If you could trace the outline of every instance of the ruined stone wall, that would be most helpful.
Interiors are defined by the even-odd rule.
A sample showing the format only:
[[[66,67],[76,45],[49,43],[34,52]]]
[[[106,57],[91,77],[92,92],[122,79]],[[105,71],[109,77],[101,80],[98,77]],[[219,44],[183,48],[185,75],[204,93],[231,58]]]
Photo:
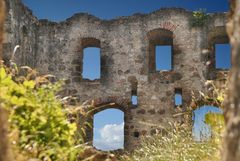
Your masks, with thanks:
[[[11,58],[15,46],[20,45],[18,52],[17,51],[13,61],[20,65],[24,65],[35,66],[35,55],[37,52],[37,43],[38,35],[37,37],[38,31],[38,22],[37,18],[33,16],[31,11],[22,4],[21,1],[17,0],[5,0],[7,8],[7,15],[5,25],[4,41],[3,45],[4,51],[3,60],[5,60],[7,64],[8,62]]]
[[[207,79],[216,79],[219,75],[219,71],[214,68],[215,64],[215,59],[213,47],[214,43],[228,41],[225,30],[226,17],[226,13],[210,14],[210,23],[202,27],[191,27],[192,12],[176,8],[162,9],[149,14],[138,14],[128,17],[123,17],[111,20],[102,20],[90,15],[82,13],[77,14],[63,22],[57,23],[44,20],[37,20],[26,7],[21,4],[19,0],[12,0],[8,2],[9,12],[7,24],[7,39],[5,45],[5,50],[10,52],[17,43],[22,46],[15,60],[20,64],[29,65],[36,69],[42,73],[48,73],[67,80],[64,95],[72,95],[78,98],[80,103],[89,100],[95,100],[95,105],[104,105],[104,103],[116,103],[115,108],[122,109],[125,113],[125,149],[133,149],[139,142],[140,138],[144,135],[150,135],[155,133],[165,127],[169,121],[181,121],[182,117],[172,117],[177,111],[174,102],[175,89],[182,89],[183,103],[182,107],[183,111],[190,104],[191,98],[191,91],[206,91],[204,84]],[[82,78],[83,48],[92,46],[101,47],[101,76],[100,80],[89,81]],[[151,69],[154,62],[152,52],[152,46],[160,42],[162,37],[167,37],[173,46],[173,69],[170,71],[165,71],[157,72]],[[138,100],[137,108],[131,104],[131,99],[132,91],[137,92]],[[88,139],[92,140],[92,132],[90,130]],[[9,58],[7,53],[5,60]],[[110,108],[106,106],[104,109]]]

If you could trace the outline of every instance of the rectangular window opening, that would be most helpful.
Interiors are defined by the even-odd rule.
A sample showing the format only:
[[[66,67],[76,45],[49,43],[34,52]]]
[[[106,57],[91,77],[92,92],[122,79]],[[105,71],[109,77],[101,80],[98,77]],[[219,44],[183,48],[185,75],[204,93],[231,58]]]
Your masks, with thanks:
[[[138,97],[136,95],[132,95],[132,96],[131,100],[133,105],[137,106],[138,104]]]
[[[83,50],[83,71],[82,73],[83,79],[94,80],[100,79],[101,72],[100,57],[100,48],[92,47],[88,47]]]
[[[175,89],[175,107],[181,107],[182,105],[182,89]]]
[[[225,44],[215,44],[215,59],[216,63],[215,64],[216,69],[230,69],[231,67],[231,45],[227,43]]]
[[[137,106],[138,104],[138,100],[137,91],[135,90],[132,91],[131,99],[132,105]]]
[[[158,45],[156,46],[155,47],[155,52],[156,58],[155,56],[156,62],[156,71],[167,71],[172,70],[172,46],[170,45]]]

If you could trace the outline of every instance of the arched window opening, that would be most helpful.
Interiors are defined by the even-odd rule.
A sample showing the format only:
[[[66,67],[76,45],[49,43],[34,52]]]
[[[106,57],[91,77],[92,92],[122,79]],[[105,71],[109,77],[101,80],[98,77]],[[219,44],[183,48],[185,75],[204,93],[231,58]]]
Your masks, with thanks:
[[[150,72],[167,71],[169,71],[173,69],[172,61],[173,63],[172,57],[173,59],[173,52],[172,54],[173,48],[173,34],[171,31],[163,29],[156,29],[151,31],[147,34],[149,41],[149,68]]]
[[[92,80],[100,79],[101,72],[100,57],[100,48],[92,47],[86,47],[88,48],[84,48],[83,53],[83,71],[82,73],[83,79],[87,79]]]
[[[94,115],[93,128],[93,146],[98,149],[100,150],[107,151],[111,150],[124,149],[124,114],[125,113],[120,110],[116,109],[108,109],[97,113]]]
[[[226,44],[215,44],[215,57],[216,63],[215,65],[216,69],[230,69],[231,67],[231,45],[228,43],[224,43]]]
[[[82,58],[82,78],[88,80],[99,80],[101,77],[101,49],[100,51],[101,45],[100,40],[99,40],[95,38],[84,38],[82,39],[81,40]]]
[[[197,109],[193,112],[193,122],[194,120],[193,129],[193,136],[194,140],[199,141],[204,141],[210,139],[212,135],[212,130],[210,126],[211,125],[206,124],[205,119],[206,114],[211,113],[215,113],[222,114],[222,110],[219,108],[213,106],[209,106],[205,105],[207,106],[203,106]]]

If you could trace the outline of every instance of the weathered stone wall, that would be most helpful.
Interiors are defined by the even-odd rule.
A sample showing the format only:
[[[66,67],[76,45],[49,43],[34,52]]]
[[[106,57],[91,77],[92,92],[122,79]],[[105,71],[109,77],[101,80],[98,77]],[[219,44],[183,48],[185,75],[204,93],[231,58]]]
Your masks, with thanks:
[[[5,17],[5,6],[4,1],[1,0],[0,3],[0,60],[2,56],[2,48],[3,34],[4,19]]]
[[[37,37],[38,25],[38,19],[33,16],[31,11],[22,4],[21,1],[17,0],[13,0],[13,1],[6,0],[7,12],[8,13],[6,19],[5,26],[4,45],[3,43],[4,51],[3,60],[8,61],[11,59],[11,56],[13,52],[15,46],[20,45],[20,49],[16,53],[14,61],[20,65],[24,65],[35,66],[37,49],[37,43],[38,35]]]
[[[22,46],[15,59],[17,63],[32,66],[42,73],[48,73],[53,74],[59,78],[65,78],[67,84],[63,95],[74,95],[82,102],[95,99],[96,104],[101,105],[109,103],[116,103],[118,108],[125,112],[125,149],[131,149],[138,145],[140,138],[144,135],[154,134],[157,130],[161,131],[162,127],[167,126],[168,121],[181,121],[182,117],[176,118],[172,116],[178,111],[176,110],[174,102],[175,89],[181,89],[183,97],[183,111],[190,104],[191,98],[191,91],[206,91],[204,84],[207,79],[217,79],[219,71],[214,68],[215,60],[213,44],[217,42],[228,41],[225,30],[226,17],[226,13],[210,14],[210,23],[202,27],[191,27],[192,12],[177,8],[166,9],[162,9],[149,14],[138,14],[128,17],[123,17],[111,20],[101,20],[93,16],[83,13],[77,14],[63,22],[57,23],[44,20],[37,20],[26,7],[21,4],[19,0],[11,0],[8,4],[8,20],[6,26],[7,30],[5,46],[5,51],[10,52],[16,44]],[[173,46],[173,69],[169,71],[154,72],[151,68],[153,62],[154,65],[151,46],[160,42],[162,37],[166,36],[171,42]],[[90,46],[101,47],[101,76],[100,80],[90,81],[82,78],[82,70],[83,48]],[[131,99],[132,91],[137,92],[138,100],[138,106],[136,107],[131,105]],[[5,54],[5,60],[9,59],[9,54]],[[91,140],[92,132],[89,135]]]

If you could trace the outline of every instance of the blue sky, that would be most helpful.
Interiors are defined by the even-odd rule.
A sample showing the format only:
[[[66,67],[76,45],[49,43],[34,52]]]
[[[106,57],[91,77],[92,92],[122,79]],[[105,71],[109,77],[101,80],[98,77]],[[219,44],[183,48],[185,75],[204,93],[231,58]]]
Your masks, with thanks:
[[[228,0],[23,0],[24,3],[32,9],[34,14],[38,17],[42,19],[49,19],[55,21],[61,21],[71,16],[75,13],[80,12],[86,12],[94,15],[100,18],[105,19],[110,19],[115,18],[121,16],[126,16],[131,15],[138,12],[143,13],[148,13],[158,9],[162,7],[181,7],[190,10],[196,10],[200,8],[207,9],[208,12],[226,12],[229,8],[228,4]]]
[[[103,19],[112,19],[121,16],[128,16],[137,13],[149,13],[164,7],[179,7],[191,10],[206,9],[207,12],[227,12],[229,8],[228,4],[228,0],[100,0],[28,0],[23,0],[24,4],[32,10],[34,15],[41,19],[47,19],[58,22],[67,19],[76,13],[83,12],[89,13]],[[96,114],[94,117],[94,144],[97,148],[105,150],[123,148],[123,113],[119,110],[113,109],[109,109]],[[85,64],[83,64],[84,71],[83,76],[92,79],[100,77],[100,71],[98,67],[100,66],[99,51],[101,50],[94,48],[87,48],[85,52],[84,60]],[[195,112],[195,121],[194,125],[195,137],[197,140],[201,129],[205,129],[205,133],[209,131],[209,128],[203,123],[204,117],[203,117],[210,109],[216,112],[220,112],[213,108],[205,107]],[[228,54],[231,47],[224,45],[217,45],[216,50],[219,54],[215,56],[217,60],[216,67],[219,68],[229,68],[230,64],[230,57]],[[157,60],[156,68],[159,70],[171,68],[167,62],[171,62],[171,58],[169,55],[170,51],[168,47],[156,48]],[[176,103],[180,102],[181,97],[177,96]],[[88,60],[94,60],[94,62],[88,62]],[[135,101],[136,103],[136,96]]]
[[[83,74],[82,72],[83,78],[87,78],[91,80],[98,79],[99,79],[101,74],[100,67],[100,49],[98,48],[92,47],[88,47],[90,48],[85,48],[83,52],[84,53],[83,58]]]
[[[124,117],[124,113],[121,111],[117,109],[108,109],[94,115],[94,129],[93,134],[94,132],[94,137],[93,146],[99,149],[104,150],[115,150],[121,148],[123,148],[124,132],[124,121],[123,123]]]
[[[231,46],[228,44],[217,44],[215,45],[216,55],[216,68],[219,69],[219,68],[222,69],[229,69],[231,66],[231,54],[225,54],[228,53],[231,51]]]
[[[170,46],[156,46],[156,69],[157,71],[166,70],[171,70],[172,68],[171,61],[172,63],[172,55],[171,57],[172,47]]]

